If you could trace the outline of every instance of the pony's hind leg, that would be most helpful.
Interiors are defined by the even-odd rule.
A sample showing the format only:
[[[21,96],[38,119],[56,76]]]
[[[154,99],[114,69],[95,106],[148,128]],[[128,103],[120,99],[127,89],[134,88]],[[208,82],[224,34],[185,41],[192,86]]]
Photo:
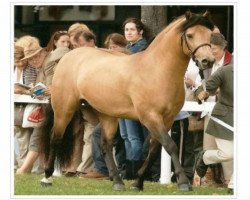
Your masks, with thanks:
[[[46,131],[50,131],[50,135],[48,140],[45,142],[48,144],[45,144],[47,148],[45,151],[45,176],[41,181],[41,185],[46,186],[52,185],[52,181],[51,177],[54,171],[54,166],[56,157],[57,157],[59,162],[63,165],[69,161],[70,159],[70,153],[68,152],[72,152],[73,146],[72,148],[73,134],[72,129],[72,125],[71,121],[75,111],[76,107],[76,103],[71,103],[73,104],[66,104],[72,106],[68,107],[66,105],[62,111],[59,106],[59,110],[57,106],[54,107],[54,122],[52,130],[44,130]],[[70,138],[70,142],[65,140],[69,140]]]
[[[135,191],[142,191],[144,186],[144,180],[145,172],[152,167],[152,165],[156,159],[160,152],[161,148],[161,147],[160,143],[156,140],[152,139],[149,135],[145,142],[149,142],[149,150],[148,155],[145,161],[137,173],[137,178],[133,184],[132,183],[131,189],[133,189]]]
[[[109,175],[113,180],[113,190],[119,190],[117,191],[124,190],[125,190],[125,187],[123,182],[120,176],[115,163],[112,150],[113,150],[113,139],[117,130],[118,126],[118,121],[117,119],[112,117],[106,116],[100,115],[102,116],[99,116],[101,128],[101,148],[103,152],[105,161],[109,171]]]
[[[44,186],[48,186],[52,185],[52,179],[50,178],[54,170],[54,165],[53,166],[52,162],[54,163],[54,159],[55,155],[54,150],[50,148],[51,144],[50,145],[51,138],[52,132],[53,134],[53,129],[54,113],[52,109],[51,104],[49,104],[45,106],[45,114],[46,116],[45,121],[41,129],[42,134],[41,139],[41,152],[45,153],[44,154],[45,172],[45,176],[41,181],[41,185]]]

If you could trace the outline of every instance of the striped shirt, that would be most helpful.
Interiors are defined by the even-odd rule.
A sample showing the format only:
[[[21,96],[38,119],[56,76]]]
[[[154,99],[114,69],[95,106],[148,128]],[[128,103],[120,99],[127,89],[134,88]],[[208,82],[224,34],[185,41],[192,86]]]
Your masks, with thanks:
[[[36,84],[37,74],[36,68],[32,67],[34,66],[28,65],[24,68],[23,73],[23,83],[26,85],[28,85],[32,83],[35,85]]]

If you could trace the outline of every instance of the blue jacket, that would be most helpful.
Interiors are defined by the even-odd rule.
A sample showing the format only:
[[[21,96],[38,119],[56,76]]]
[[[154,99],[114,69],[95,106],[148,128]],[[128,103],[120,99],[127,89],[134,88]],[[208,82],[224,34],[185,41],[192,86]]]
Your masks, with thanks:
[[[147,43],[146,39],[142,38],[141,39],[136,42],[137,43],[129,44],[127,45],[127,49],[133,53],[135,53],[143,50],[147,47],[148,43]]]

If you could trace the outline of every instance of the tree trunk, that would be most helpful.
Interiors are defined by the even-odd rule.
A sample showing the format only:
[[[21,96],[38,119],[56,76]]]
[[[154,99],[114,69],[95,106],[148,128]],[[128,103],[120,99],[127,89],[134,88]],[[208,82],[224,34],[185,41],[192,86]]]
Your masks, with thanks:
[[[146,26],[148,30],[147,37],[150,40],[155,37],[158,33],[162,31],[162,29],[166,26],[167,22],[167,7],[165,6],[141,6],[141,19],[142,21]]]

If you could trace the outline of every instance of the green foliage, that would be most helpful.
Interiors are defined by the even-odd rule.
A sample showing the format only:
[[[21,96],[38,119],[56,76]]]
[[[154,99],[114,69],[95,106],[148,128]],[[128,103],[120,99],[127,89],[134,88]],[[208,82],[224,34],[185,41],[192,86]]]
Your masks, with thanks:
[[[126,191],[112,191],[112,182],[108,180],[101,180],[81,178],[73,177],[75,178],[57,177],[53,178],[53,183],[52,187],[43,187],[40,185],[40,181],[43,177],[43,175],[19,175],[14,177],[14,194],[17,195],[227,195],[227,188],[211,187],[193,187],[193,191],[189,192],[180,192],[178,189],[176,184],[170,184],[166,185],[158,183],[149,182],[145,182],[144,191],[140,192],[131,191],[130,186],[134,181],[124,181],[126,186]]]

